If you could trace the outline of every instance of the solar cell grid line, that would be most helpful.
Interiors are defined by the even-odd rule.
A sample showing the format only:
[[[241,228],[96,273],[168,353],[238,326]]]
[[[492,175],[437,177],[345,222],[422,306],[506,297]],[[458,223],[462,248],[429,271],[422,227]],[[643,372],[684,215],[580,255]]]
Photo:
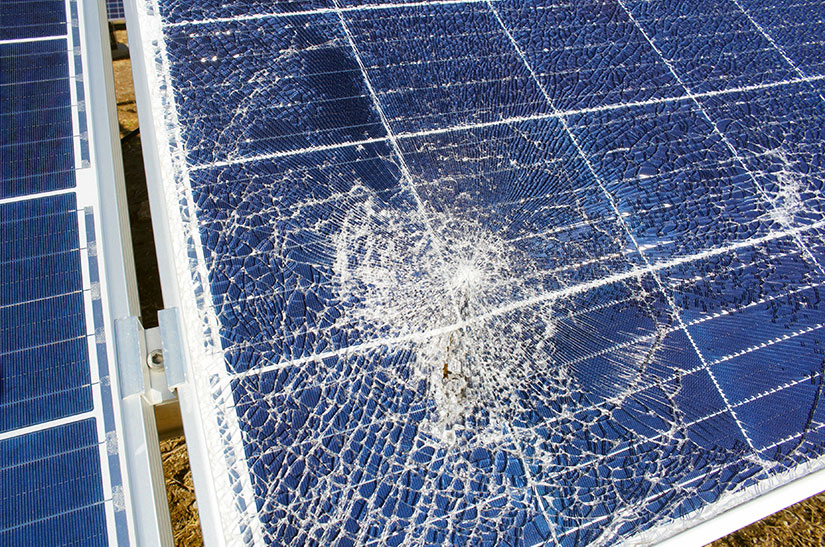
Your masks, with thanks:
[[[383,3],[371,3],[341,6],[340,8],[328,7],[306,10],[256,13],[252,14],[241,14],[229,17],[216,17],[181,21],[163,22],[164,26],[169,27],[213,24],[227,22],[256,20],[277,17],[299,17],[311,15],[334,14],[340,12],[366,11],[396,9],[406,7],[415,7],[439,5],[482,3],[486,0],[433,0],[431,1],[406,1]]]
[[[770,136],[822,118],[805,86],[819,86],[819,74],[780,69],[774,49],[732,5],[717,10],[719,35],[738,45],[718,76],[694,71],[699,87],[685,87],[620,3],[304,2],[161,3],[138,4],[153,125],[161,171],[153,205],[164,205],[174,242],[188,257],[169,256],[165,276],[173,278],[190,335],[200,408],[185,419],[203,429],[215,498],[235,501],[207,509],[219,538],[240,543],[513,542],[608,543],[640,537],[661,538],[822,466],[821,412],[809,379],[822,376],[816,361],[823,320],[818,295],[825,278],[811,262],[823,221],[816,192],[799,193],[804,213],[783,214],[755,188],[762,180],[789,176],[773,152],[750,146],[756,123]],[[790,131],[787,166],[815,165],[817,135]],[[687,47],[677,61],[703,67],[709,56]],[[442,270],[456,258],[469,261],[458,280]],[[461,321],[445,320],[457,294]],[[450,382],[465,379],[469,387],[456,399]],[[434,252],[433,231],[450,253]],[[601,63],[589,64],[587,55],[596,50]],[[472,370],[472,379],[449,373]]]

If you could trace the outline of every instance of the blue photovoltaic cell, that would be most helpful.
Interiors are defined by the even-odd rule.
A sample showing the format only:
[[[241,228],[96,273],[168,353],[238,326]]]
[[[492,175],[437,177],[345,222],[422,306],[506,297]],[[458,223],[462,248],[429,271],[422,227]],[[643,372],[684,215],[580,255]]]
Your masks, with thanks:
[[[0,441],[0,499],[3,509],[0,513],[0,543],[7,545],[107,545],[107,534],[97,436],[95,420],[90,419]]]
[[[2,385],[0,392],[0,431],[6,431],[91,410],[92,404],[78,237],[78,219],[73,193],[59,196],[0,205],[0,265],[7,274],[0,283],[0,320],[1,327],[0,350]]]
[[[74,151],[67,44],[66,38],[51,40],[5,44],[0,45],[0,84],[2,91],[0,104],[3,129],[0,144],[4,159],[0,168],[0,198],[65,188],[74,186]]]
[[[106,4],[107,16],[109,20],[121,20],[125,19],[125,9],[123,4],[123,0],[106,0]]]
[[[240,532],[273,544],[608,544],[626,540],[684,517],[707,519],[722,494],[739,495],[742,502],[803,462],[816,469],[824,463],[825,271],[823,52],[817,40],[825,10],[815,3],[781,9],[738,0],[627,2],[474,1],[396,5],[387,1],[199,2],[176,0],[159,3],[160,57],[147,60],[168,69],[170,94],[160,107],[181,138],[170,143],[180,163],[168,189],[180,201],[184,222],[196,221],[199,240],[204,264],[192,264],[195,295],[209,294],[188,317],[216,317],[228,382],[210,380],[215,403],[233,400],[246,462],[229,473],[249,473],[250,493],[239,479],[234,490],[254,499],[257,522],[241,521]],[[238,434],[218,418],[231,440]]]
[[[66,3],[61,0],[6,0],[0,6],[0,39],[20,39],[66,35]]]

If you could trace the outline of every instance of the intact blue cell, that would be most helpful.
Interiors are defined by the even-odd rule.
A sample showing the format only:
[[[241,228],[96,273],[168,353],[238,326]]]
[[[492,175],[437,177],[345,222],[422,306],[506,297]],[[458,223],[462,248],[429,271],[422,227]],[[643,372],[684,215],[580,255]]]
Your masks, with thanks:
[[[0,205],[0,267],[4,272],[0,287],[0,354],[2,385],[0,392],[0,430],[6,431],[69,416],[90,410],[93,404],[91,388],[78,233],[78,221],[74,194],[65,194],[52,197],[14,202]]]
[[[0,80],[4,92],[0,96],[0,122],[4,128],[0,144],[4,160],[0,168],[0,197],[11,197],[74,186],[74,148],[67,43],[64,39],[6,44],[0,45],[0,58],[2,65]]]
[[[393,132],[400,133],[437,129],[529,116],[549,112],[550,107],[523,61],[488,6],[482,3],[471,3],[346,13],[346,20],[372,85]]]
[[[3,325],[0,341],[0,354],[7,354],[46,344],[83,337],[86,333],[85,314],[82,294],[74,293],[0,308],[0,321]]]
[[[36,38],[65,35],[67,31],[66,24],[66,6],[63,0],[27,0],[3,2],[0,6],[0,40]]]
[[[6,271],[7,277],[0,281],[0,306],[10,305],[16,303],[44,298],[56,294],[65,294],[82,290],[81,270],[78,251],[74,250],[30,258],[25,258],[4,263],[0,260],[0,264]]]
[[[36,348],[26,349],[0,355],[2,388],[0,392],[0,431],[7,431],[74,415],[89,411],[93,408],[93,398],[89,366],[88,343],[84,337],[76,340],[62,341]]]
[[[683,93],[681,86],[619,4],[615,2],[580,2],[558,3],[539,0],[526,2],[508,0],[492,4],[524,54],[524,59],[542,83],[546,92],[558,110],[566,111],[677,96]]]
[[[764,203],[753,180],[703,115],[689,102],[674,102],[576,116],[571,119],[571,124],[596,172],[612,195],[618,210],[627,215],[625,220],[644,254],[653,261],[688,255],[765,234],[770,224]]]
[[[716,91],[789,80],[797,76],[793,68],[772,44],[734,3],[728,0],[706,0],[686,3],[675,0],[652,2],[630,2],[629,6],[636,19],[689,90],[693,92]]]
[[[57,38],[40,41],[25,41],[17,43],[9,43],[0,45],[0,55],[5,63],[0,73],[0,83],[6,85],[52,79],[68,78],[68,55],[67,42],[65,38]]]
[[[108,544],[100,462],[100,452],[94,419],[89,419],[0,441],[0,500],[4,509],[0,514],[0,542],[11,544],[47,544],[51,545],[79,543],[86,545],[104,545]]]
[[[337,17],[327,14],[186,26],[169,29],[166,39],[166,52],[169,57],[183,139],[188,152],[188,160],[194,164],[207,164],[385,137],[386,133],[372,102],[362,73]]]
[[[108,20],[113,21],[121,20],[125,19],[125,9],[123,4],[123,0],[106,0],[106,6],[107,16]]]
[[[44,259],[61,255],[74,253],[79,258],[78,215],[74,209],[75,199],[73,193],[53,198],[44,198],[0,205],[0,229],[0,263],[9,264],[16,261]],[[67,269],[71,270],[73,265],[66,263]]]
[[[82,289],[82,284],[77,217],[74,195],[69,194],[62,196],[0,205],[0,263],[6,274],[0,282],[0,306],[9,306],[60,295],[79,293]]]

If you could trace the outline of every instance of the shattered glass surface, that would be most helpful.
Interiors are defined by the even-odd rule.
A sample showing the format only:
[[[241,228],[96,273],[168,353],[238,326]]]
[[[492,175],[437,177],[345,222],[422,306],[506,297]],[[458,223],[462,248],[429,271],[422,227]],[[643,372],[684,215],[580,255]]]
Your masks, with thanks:
[[[785,7],[744,0],[685,2],[467,0],[405,3],[380,0],[162,0],[142,6],[144,26],[153,30],[143,53],[154,64],[156,122],[167,164],[165,189],[181,259],[178,264],[190,345],[206,426],[221,433],[210,454],[217,474],[229,472],[227,540],[276,544],[611,544],[653,529],[672,531],[822,465],[825,446],[824,244],[825,101],[823,4],[812,1]]]

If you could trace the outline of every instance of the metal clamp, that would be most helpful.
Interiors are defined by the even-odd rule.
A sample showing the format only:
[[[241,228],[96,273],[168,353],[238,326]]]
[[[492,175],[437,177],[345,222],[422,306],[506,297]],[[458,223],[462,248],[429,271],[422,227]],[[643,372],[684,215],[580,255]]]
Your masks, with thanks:
[[[159,328],[144,329],[137,317],[133,316],[115,320],[115,337],[121,397],[125,398],[141,394],[151,405],[158,405],[177,398],[173,390],[187,381],[185,357],[177,309],[173,308],[158,311]]]

